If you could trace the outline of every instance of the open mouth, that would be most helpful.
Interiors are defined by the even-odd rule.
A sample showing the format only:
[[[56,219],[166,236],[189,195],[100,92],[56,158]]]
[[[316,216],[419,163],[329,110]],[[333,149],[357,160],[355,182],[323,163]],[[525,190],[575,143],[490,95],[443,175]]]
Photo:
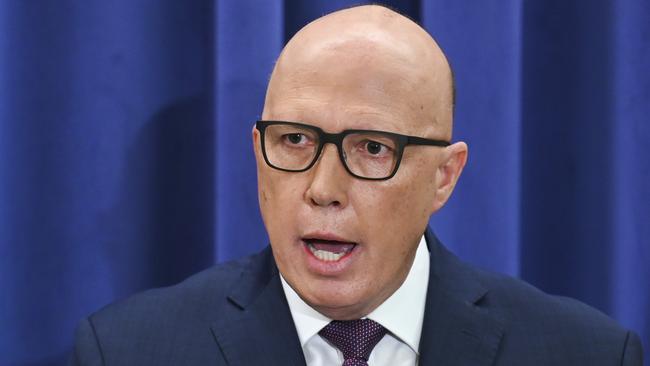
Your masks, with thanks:
[[[348,242],[333,240],[326,240],[318,238],[304,238],[303,241],[312,254],[319,260],[327,262],[334,262],[339,260],[353,251],[357,244],[352,242]]]

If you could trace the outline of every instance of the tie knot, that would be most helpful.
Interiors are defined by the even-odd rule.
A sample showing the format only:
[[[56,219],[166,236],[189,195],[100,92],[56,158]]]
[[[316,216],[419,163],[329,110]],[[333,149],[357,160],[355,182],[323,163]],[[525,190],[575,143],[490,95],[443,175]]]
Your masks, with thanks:
[[[367,361],[370,354],[375,346],[387,332],[385,328],[379,324],[369,319],[358,319],[360,320],[340,321],[332,321],[318,333],[333,344],[343,353],[345,361],[343,365],[367,365]]]

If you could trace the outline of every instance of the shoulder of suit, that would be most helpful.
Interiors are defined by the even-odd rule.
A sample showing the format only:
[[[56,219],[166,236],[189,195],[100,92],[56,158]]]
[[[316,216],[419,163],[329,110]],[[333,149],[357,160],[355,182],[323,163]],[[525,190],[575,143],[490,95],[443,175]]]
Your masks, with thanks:
[[[211,325],[218,321],[229,291],[238,285],[243,274],[251,271],[261,277],[270,257],[270,251],[266,250],[261,253],[235,261],[218,265],[203,271],[174,286],[149,290],[134,295],[107,306],[93,314],[79,324],[78,328],[75,355],[84,361],[101,359],[104,364],[128,364],[132,365],[151,364],[161,365],[174,364],[223,364],[223,360],[218,352],[214,352],[215,348],[214,338],[211,333]]]
[[[226,298],[228,293],[237,283],[244,272],[250,270],[251,267],[260,266],[266,253],[263,252],[232,261],[219,264],[195,274],[179,283],[168,287],[150,289],[130,296],[109,305],[92,314],[88,319],[95,324],[110,323],[114,324],[125,323],[155,323],[163,319],[172,319],[177,322],[198,322],[213,321],[214,314],[219,310]]]
[[[627,338],[629,332],[608,316],[595,308],[573,298],[549,294],[522,280],[509,276],[480,269],[468,264],[463,263],[464,270],[478,281],[487,291],[483,297],[475,304],[478,308],[493,315],[502,322],[506,328],[515,331],[529,332],[534,329],[540,334],[544,333],[554,335],[558,342],[580,339],[598,343],[615,341],[619,342]]]

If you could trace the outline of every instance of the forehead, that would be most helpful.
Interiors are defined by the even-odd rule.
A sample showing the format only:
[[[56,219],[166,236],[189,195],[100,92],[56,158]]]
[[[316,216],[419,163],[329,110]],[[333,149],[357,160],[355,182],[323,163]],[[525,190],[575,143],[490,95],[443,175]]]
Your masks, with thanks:
[[[277,66],[270,84],[263,119],[298,120],[318,125],[327,130],[337,130],[351,128],[381,129],[398,132],[420,132],[436,118],[431,109],[432,95],[427,89],[428,76],[421,66],[414,62],[412,56],[397,47],[387,49],[367,40],[355,40],[333,43],[313,49],[301,49],[298,55],[290,54]]]

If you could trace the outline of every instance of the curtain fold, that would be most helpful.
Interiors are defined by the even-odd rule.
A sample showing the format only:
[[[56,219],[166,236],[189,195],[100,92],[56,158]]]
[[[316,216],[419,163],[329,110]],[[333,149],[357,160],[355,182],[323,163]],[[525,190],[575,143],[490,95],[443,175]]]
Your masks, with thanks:
[[[284,42],[306,23],[330,11],[362,3],[358,1],[245,0],[59,2],[8,0],[0,3],[0,330],[0,365],[64,365],[77,321],[96,309],[145,288],[172,284],[203,268],[259,250],[268,243],[258,210],[251,130],[261,112],[267,80]],[[650,6],[647,1],[466,1],[407,0],[383,2],[421,23],[440,43],[455,70],[457,95],[454,138],[469,143],[469,163],[450,202],[430,222],[445,244],[466,261],[523,278],[547,292],[575,297],[605,312],[641,335],[646,349],[650,348],[650,125]]]
[[[215,259],[221,261],[236,258],[266,246],[267,241],[260,215],[258,214],[256,173],[251,136],[255,121],[260,118],[267,84],[275,59],[283,46],[283,22],[284,8],[281,1],[266,2],[246,1],[217,1],[216,43],[217,67],[216,88],[216,120],[217,130],[216,139],[217,177],[215,206],[217,210],[217,219],[215,229],[216,246]]]
[[[448,57],[453,68],[456,82],[456,106],[454,120],[454,140],[467,141],[469,148],[468,164],[447,206],[432,218],[432,225],[451,249],[463,258],[480,258],[481,266],[515,275],[520,271],[521,199],[522,142],[521,138],[523,119],[521,113],[522,61],[522,3],[518,1],[490,1],[478,6],[470,6],[464,2],[423,1],[422,6],[422,25],[436,38]]]
[[[650,267],[650,167],[650,119],[650,49],[650,3],[641,1],[615,2],[611,10],[614,24],[611,53],[615,55],[613,62],[612,80],[613,90],[610,94],[613,100],[613,122],[612,133],[607,142],[612,153],[612,162],[610,199],[613,203],[612,217],[614,252],[610,259],[612,263],[610,296],[611,302],[610,314],[628,326],[642,332],[647,361],[650,357]]]

